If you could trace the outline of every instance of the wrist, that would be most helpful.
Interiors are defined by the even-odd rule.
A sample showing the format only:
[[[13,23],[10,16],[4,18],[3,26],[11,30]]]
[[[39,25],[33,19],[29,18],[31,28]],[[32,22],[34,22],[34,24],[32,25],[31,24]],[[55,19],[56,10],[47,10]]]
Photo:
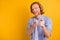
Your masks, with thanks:
[[[32,25],[33,30],[34,29],[34,25]]]
[[[44,28],[46,26],[44,25],[41,27]]]

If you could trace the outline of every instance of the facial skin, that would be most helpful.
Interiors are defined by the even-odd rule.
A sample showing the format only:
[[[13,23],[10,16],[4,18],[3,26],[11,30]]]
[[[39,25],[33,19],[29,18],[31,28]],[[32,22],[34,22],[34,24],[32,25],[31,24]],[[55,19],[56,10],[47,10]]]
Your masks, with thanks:
[[[41,15],[40,14],[40,9],[38,4],[33,4],[32,6],[32,10],[35,16]]]

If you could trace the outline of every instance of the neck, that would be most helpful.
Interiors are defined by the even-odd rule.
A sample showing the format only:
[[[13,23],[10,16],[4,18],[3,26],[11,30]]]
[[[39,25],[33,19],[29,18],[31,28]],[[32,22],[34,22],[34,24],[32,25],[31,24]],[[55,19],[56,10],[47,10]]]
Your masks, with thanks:
[[[38,18],[42,15],[37,15],[36,18]]]

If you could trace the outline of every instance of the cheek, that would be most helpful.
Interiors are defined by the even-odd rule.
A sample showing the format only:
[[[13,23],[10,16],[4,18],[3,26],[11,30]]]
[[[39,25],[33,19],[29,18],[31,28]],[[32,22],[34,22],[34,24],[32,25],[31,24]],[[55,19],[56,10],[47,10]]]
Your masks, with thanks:
[[[38,12],[40,13],[41,12],[39,8]]]
[[[40,11],[39,7],[37,10],[38,11]]]
[[[37,10],[40,12],[40,9]]]

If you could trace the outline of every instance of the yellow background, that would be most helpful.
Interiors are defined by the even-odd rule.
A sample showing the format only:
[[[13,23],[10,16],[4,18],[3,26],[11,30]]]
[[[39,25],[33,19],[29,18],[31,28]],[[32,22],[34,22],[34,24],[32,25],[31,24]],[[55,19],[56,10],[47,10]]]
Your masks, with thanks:
[[[33,14],[31,14],[30,9],[30,7],[31,3],[35,1],[39,1],[43,6],[45,14],[43,14],[51,18],[52,20],[52,25],[53,23],[52,30],[52,36],[48,39],[51,40],[60,40],[60,0],[0,0],[0,40],[29,40],[29,38],[26,34],[26,30],[29,18],[33,16]]]

